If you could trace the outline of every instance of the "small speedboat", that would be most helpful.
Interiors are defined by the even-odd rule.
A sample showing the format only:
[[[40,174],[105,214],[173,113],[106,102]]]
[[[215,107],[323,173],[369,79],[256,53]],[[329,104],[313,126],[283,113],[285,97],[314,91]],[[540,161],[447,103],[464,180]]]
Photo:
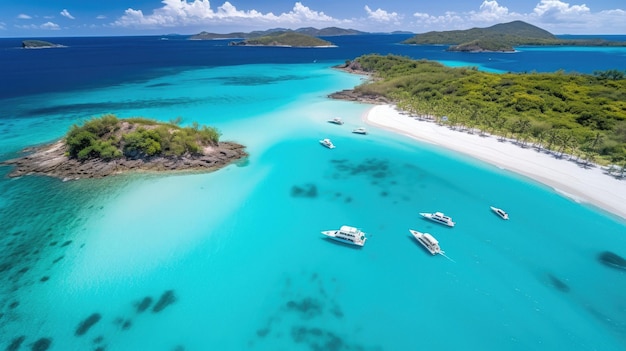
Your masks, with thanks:
[[[439,254],[444,254],[444,251],[442,251],[437,240],[429,233],[423,233],[415,230],[409,229],[410,232],[416,240],[426,248],[432,255]]]
[[[328,121],[330,123],[331,123],[339,125],[345,124],[344,123],[341,118],[335,117],[337,118],[334,118]]]
[[[365,128],[364,127],[360,127],[355,129],[352,131],[352,133],[365,135],[366,133],[367,135],[367,132]]]
[[[436,212],[434,213],[420,213],[420,215],[435,222],[446,225],[450,227],[454,227],[455,224],[449,216],[445,216],[442,212]]]
[[[320,144],[330,149],[334,149],[335,147],[335,146],[330,139],[326,138],[325,139],[319,140]]]
[[[357,228],[345,225],[344,225],[338,230],[330,230],[321,232],[322,234],[327,236],[332,239],[342,242],[363,247],[367,239],[364,232],[363,232]]]
[[[505,220],[508,220],[509,218],[508,213],[502,209],[491,206],[490,205],[490,209],[500,217]]]

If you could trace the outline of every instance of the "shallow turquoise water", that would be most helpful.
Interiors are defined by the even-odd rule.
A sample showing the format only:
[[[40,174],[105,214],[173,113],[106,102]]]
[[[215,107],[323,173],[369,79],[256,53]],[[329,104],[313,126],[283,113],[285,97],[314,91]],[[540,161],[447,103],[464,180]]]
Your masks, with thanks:
[[[110,111],[121,117],[144,116],[162,120],[177,118],[217,126],[223,133],[222,140],[235,140],[248,146],[249,160],[213,173],[170,176],[133,175],[66,183],[38,176],[0,180],[4,254],[1,273],[8,283],[1,288],[0,349],[23,335],[23,350],[42,338],[51,338],[51,350],[95,349],[118,350],[408,350],[426,347],[441,349],[526,350],[530,349],[621,350],[626,346],[625,272],[602,266],[595,257],[606,249],[626,256],[626,223],[560,196],[549,189],[502,170],[370,126],[367,137],[350,133],[370,106],[326,99],[326,94],[358,84],[362,78],[329,69],[327,64],[301,65],[255,65],[189,70],[145,81],[89,91],[15,99],[17,110],[41,112],[41,117],[15,119],[0,148],[10,155],[26,146],[59,138],[70,124]],[[365,248],[356,249],[325,240],[319,232],[345,224],[358,226],[369,234]],[[432,232],[449,258],[431,256],[411,238],[408,228]],[[445,211],[458,224],[453,230],[422,220],[418,212]],[[508,210],[512,220],[504,222],[488,210],[491,204]],[[80,323],[96,312],[101,319],[77,336]],[[156,313],[152,308],[161,296],[174,296],[174,302]],[[318,139],[330,137],[338,148],[329,150],[319,146]],[[138,311],[138,303],[149,296],[152,302],[146,311]],[[347,122],[341,127],[325,122],[338,115]]]

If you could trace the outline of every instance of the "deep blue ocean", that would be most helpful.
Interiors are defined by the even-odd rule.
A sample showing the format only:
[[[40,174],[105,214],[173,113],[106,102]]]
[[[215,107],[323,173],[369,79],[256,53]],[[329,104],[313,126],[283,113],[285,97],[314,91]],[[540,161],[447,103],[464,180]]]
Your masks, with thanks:
[[[195,121],[219,128],[223,139],[246,144],[249,159],[208,174],[159,175],[138,173],[95,180],[62,181],[41,176],[7,177],[10,167],[0,166],[0,350],[153,350],[176,351],[213,350],[442,350],[626,350],[626,272],[600,263],[597,255],[608,250],[626,258],[626,221],[600,210],[565,197],[551,188],[471,158],[370,126],[366,136],[353,134],[370,105],[328,99],[327,94],[363,83],[363,78],[330,68],[366,53],[395,54],[497,72],[588,72],[626,68],[626,48],[552,47],[520,47],[516,53],[450,53],[442,46],[408,46],[397,44],[409,35],[365,35],[327,38],[338,47],[314,49],[247,47],[228,47],[228,40],[191,41],[181,36],[48,38],[66,48],[23,50],[20,39],[0,39],[0,161],[18,156],[23,148],[60,139],[72,125],[109,112],[122,118],[140,116],[166,121],[181,117],[185,125]],[[320,231],[355,225],[368,233],[367,244],[359,250],[324,239]],[[433,233],[449,258],[430,255],[410,236],[409,228]],[[458,223],[453,230],[421,219],[419,212],[444,211]],[[490,204],[505,208],[512,218],[505,222],[489,211]],[[330,137],[338,148],[331,150],[319,146],[318,139]],[[346,122],[340,127],[326,121],[339,116]],[[610,36],[609,40],[626,40],[626,36]]]

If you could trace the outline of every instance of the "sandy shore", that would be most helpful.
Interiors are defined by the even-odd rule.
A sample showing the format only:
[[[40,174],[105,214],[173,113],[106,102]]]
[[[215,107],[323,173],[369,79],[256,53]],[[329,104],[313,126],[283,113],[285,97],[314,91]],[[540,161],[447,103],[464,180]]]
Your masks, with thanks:
[[[371,108],[364,116],[364,122],[402,134],[422,141],[427,142],[474,157],[497,166],[526,176],[549,186],[561,193],[579,202],[586,202],[621,217],[626,220],[626,179],[620,180],[608,175],[599,167],[585,169],[574,162],[563,159],[558,159],[547,153],[537,151],[533,147],[522,148],[509,141],[500,142],[496,136],[482,136],[454,130],[428,121],[421,121],[399,112],[391,105],[379,105]]]

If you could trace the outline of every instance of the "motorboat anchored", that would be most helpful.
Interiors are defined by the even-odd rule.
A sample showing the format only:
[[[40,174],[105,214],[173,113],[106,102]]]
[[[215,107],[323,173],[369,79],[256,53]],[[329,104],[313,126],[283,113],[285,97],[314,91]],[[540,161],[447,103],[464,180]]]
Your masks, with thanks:
[[[330,149],[334,149],[335,147],[335,146],[330,139],[326,138],[325,139],[319,140],[320,144]]]
[[[359,127],[355,129],[352,132],[352,133],[365,135],[366,133],[367,135],[367,130],[363,127]]]
[[[432,255],[439,254],[444,254],[445,252],[441,250],[438,242],[431,234],[427,233],[423,233],[415,230],[409,229],[410,232],[416,240],[426,248]]]
[[[435,222],[452,227],[454,227],[455,224],[449,216],[445,216],[442,212],[437,212],[433,213],[420,213],[420,215]]]
[[[357,228],[345,225],[342,225],[339,230],[335,230],[323,231],[321,233],[335,240],[346,243],[363,247],[367,239],[364,232],[363,232]]]
[[[508,220],[509,218],[508,213],[502,209],[491,206],[490,205],[491,210],[495,213],[500,217],[505,220]]]
[[[341,118],[337,117],[336,117],[332,119],[327,122],[335,124],[340,125],[344,124],[344,123]]]

